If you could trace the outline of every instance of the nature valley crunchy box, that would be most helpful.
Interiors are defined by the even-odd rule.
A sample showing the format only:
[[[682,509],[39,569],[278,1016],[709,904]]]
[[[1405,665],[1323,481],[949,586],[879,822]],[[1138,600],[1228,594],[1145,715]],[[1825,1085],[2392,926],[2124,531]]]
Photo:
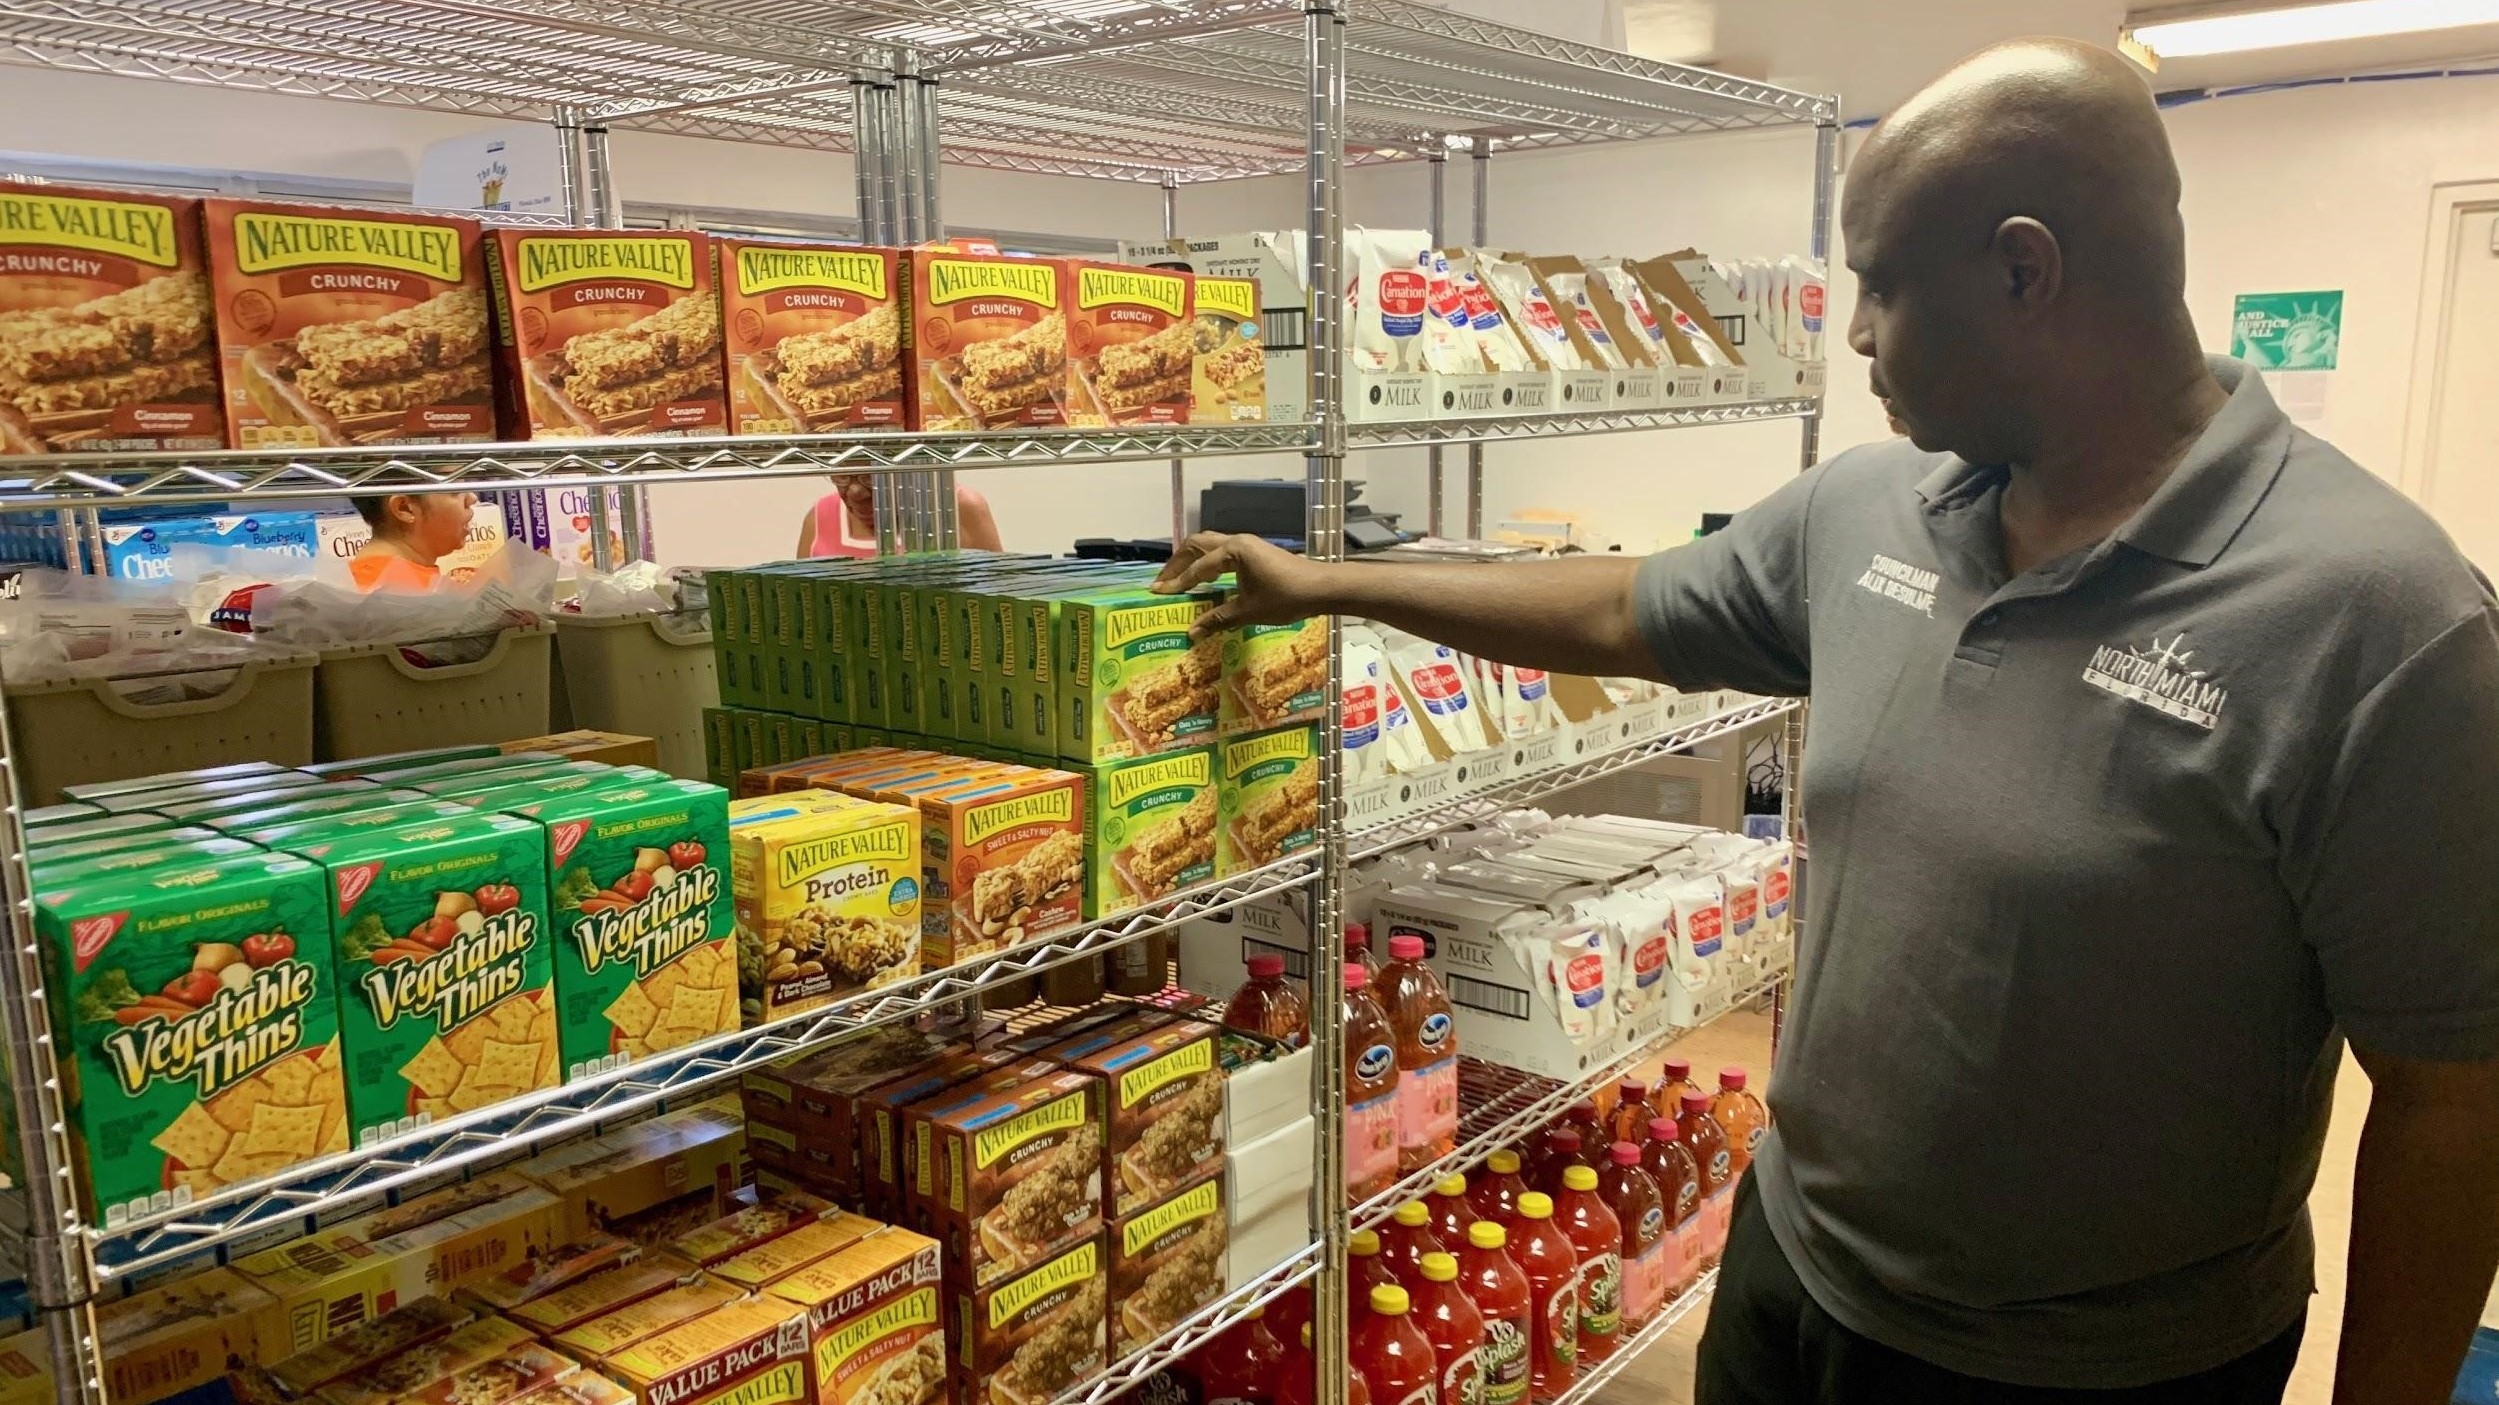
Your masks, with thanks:
[[[975,1084],[913,1129],[913,1154],[926,1209],[940,1230],[950,1259],[963,1269],[967,1281],[988,1284],[1023,1271],[1076,1241],[1097,1234],[1104,1219],[1102,1086],[1099,1077],[1076,1071],[1052,1071],[1025,1078],[1008,1070]]]
[[[1222,1131],[1225,1081],[1216,1057],[1217,1026],[1190,1020],[1149,1021],[1139,1018],[1119,1020],[1044,1049],[1039,1056],[1100,1078],[1106,1095],[1105,1190],[1112,1217],[1133,1214],[1195,1180],[1221,1174],[1226,1154]]]
[[[855,990],[889,985],[916,975],[920,968],[920,826],[918,813],[898,806],[865,803],[799,813],[798,805],[768,809],[730,829],[741,1001],[749,1022],[770,1019]]]
[[[1221,730],[1227,734],[1324,719],[1326,708],[1328,633],[1322,618],[1281,625],[1252,625],[1225,632],[1223,637],[1220,706]]]
[[[194,199],[131,191],[0,184],[0,454],[214,449],[225,443],[219,404],[209,283]]]
[[[1065,730],[1060,755],[1085,765],[1210,742],[1218,729],[1222,644],[1219,636],[1192,640],[1189,627],[1214,603],[1210,595],[1165,596],[1141,588],[1113,588],[1060,601],[1058,612],[1063,648]]]
[[[1226,739],[1217,746],[1219,783],[1216,877],[1224,877],[1253,869],[1316,846],[1319,830],[1319,733],[1309,726],[1293,726]]]
[[[1178,889],[1214,877],[1218,797],[1213,749],[1197,748],[1107,763],[1082,770],[1087,782],[1086,810],[1089,920],[1160,899]]]
[[[1123,265],[1073,262],[1067,266],[1072,295],[1068,324],[1066,422],[1079,425],[1188,423],[1197,343],[1191,274]]]
[[[327,867],[355,1137],[361,1145],[561,1082],[552,983],[553,940],[547,920],[544,838],[539,825],[511,816],[476,814],[391,828],[340,830],[334,839],[303,846]]]
[[[731,433],[783,435],[861,426],[900,428],[905,420],[900,359],[902,336],[898,253],[892,249],[729,238],[714,239],[727,342]]]
[[[807,1312],[796,1304],[764,1296],[734,1301],[606,1357],[604,1372],[633,1392],[641,1405],[799,1405],[808,1398]]]
[[[1110,1257],[1111,1335],[1114,1360],[1134,1353],[1223,1294],[1227,1276],[1228,1223],[1222,1191],[1223,1179],[1219,1174],[1181,1190],[1112,1224],[1106,1237]]]
[[[479,224],[461,217],[212,198],[204,204],[230,444],[247,449],[490,441],[496,434],[491,367],[491,330]]]
[[[980,1289],[958,1278],[948,1284],[955,1301],[948,1325],[957,1392],[964,1400],[995,1405],[1046,1405],[1067,1389],[1106,1368],[1109,1283],[1102,1235],[1098,1233],[1016,1277]]]
[[[938,431],[1061,424],[1069,346],[1064,264],[1058,260],[960,252],[949,247],[906,250],[908,305],[904,310],[903,347],[912,429]]]
[[[348,1147],[330,945],[319,867],[290,856],[255,854],[147,869],[44,892],[33,905],[47,969],[54,1029],[66,1046],[64,1092],[88,1214],[109,1227]]]
[[[1201,424],[1263,423],[1266,418],[1266,349],[1262,342],[1258,283],[1251,279],[1200,276],[1195,281],[1194,345],[1196,350],[1190,422]]]
[[[862,1239],[829,1259],[803,1269],[771,1285],[766,1293],[799,1305],[807,1312],[815,1405],[945,1405],[947,1394],[940,1253],[936,1242],[901,1229],[887,1229]]]
[[[720,308],[706,235],[693,231],[641,232],[594,230],[496,229],[486,236],[502,370],[516,421],[510,428],[512,438],[554,438],[723,432],[727,422]]]

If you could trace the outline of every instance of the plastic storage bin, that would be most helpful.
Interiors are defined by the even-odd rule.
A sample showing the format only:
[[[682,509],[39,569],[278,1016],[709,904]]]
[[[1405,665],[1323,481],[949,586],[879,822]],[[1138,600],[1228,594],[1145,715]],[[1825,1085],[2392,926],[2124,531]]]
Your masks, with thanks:
[[[116,678],[82,678],[7,684],[6,700],[14,741],[11,754],[29,805],[58,803],[63,786],[255,760],[298,766],[314,760],[315,654],[273,656],[231,666]],[[138,702],[127,696],[135,686],[180,678],[192,679],[215,695],[165,703]]]
[[[558,616],[557,650],[561,663],[561,690],[569,706],[571,726],[653,738],[658,743],[659,768],[683,779],[705,779],[701,710],[717,703],[716,671],[708,619],[702,610],[606,617]]]
[[[321,761],[436,747],[495,743],[547,734],[550,727],[550,653],[553,625],[502,629],[484,656],[470,662],[427,667],[408,661],[397,644],[365,644],[326,650],[320,654],[315,693],[315,749]]]

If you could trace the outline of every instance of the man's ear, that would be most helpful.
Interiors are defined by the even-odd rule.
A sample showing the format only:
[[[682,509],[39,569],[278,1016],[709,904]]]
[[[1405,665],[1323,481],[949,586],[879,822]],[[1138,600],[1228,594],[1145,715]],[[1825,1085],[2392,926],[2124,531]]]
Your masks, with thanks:
[[[2015,216],[2002,221],[1991,238],[1990,249],[2002,274],[2004,291],[2009,298],[2027,310],[2042,310],[2056,299],[2062,287],[2062,252],[2055,235],[2043,224],[2033,217]]]

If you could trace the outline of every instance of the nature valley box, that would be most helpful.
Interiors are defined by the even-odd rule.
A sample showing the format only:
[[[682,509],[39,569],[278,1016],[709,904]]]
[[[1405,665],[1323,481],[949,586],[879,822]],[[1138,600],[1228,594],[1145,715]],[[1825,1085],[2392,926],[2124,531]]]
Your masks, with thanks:
[[[515,816],[473,814],[397,827],[343,831],[330,841],[305,845],[327,867],[354,1135],[361,1145],[561,1082],[552,981],[554,940],[548,924],[543,829]]]
[[[551,1252],[560,1244],[561,1205],[550,1191],[516,1183],[493,1201],[375,1238],[351,1223],[235,1260],[234,1269],[279,1300],[269,1329],[284,1338],[286,1354],[301,1352],[391,1313],[397,1307],[422,1297],[449,1292]]]
[[[948,1282],[954,1301],[948,1324],[955,1387],[960,1399],[1004,1405],[1043,1405],[1107,1367],[1108,1274],[1102,1235],[1097,1234],[1016,1277],[979,1289],[960,1277]]]
[[[636,1261],[605,1269],[542,1296],[504,1309],[505,1314],[541,1337],[558,1340],[561,1333],[688,1282],[692,1270],[685,1265],[654,1256]]]
[[[730,835],[737,927],[741,1003],[749,1023],[771,1019],[854,991],[890,985],[917,975],[920,969],[920,821],[916,811],[871,803],[794,814],[795,805],[765,810],[732,826]]]
[[[721,311],[706,234],[692,231],[497,229],[487,233],[488,270],[494,295],[498,348],[509,406],[516,414],[508,437],[547,438],[718,433],[727,426]]]
[[[554,926],[555,996],[564,1077],[584,1077],[739,1027],[726,793],[703,783],[670,780],[640,787],[594,787],[515,807],[515,812],[544,826],[546,870],[553,876],[550,911]]]
[[[801,1306],[807,1312],[815,1405],[945,1405],[947,1370],[942,1332],[941,1254],[935,1241],[902,1229],[886,1229],[863,1239],[830,1258],[771,1284],[766,1293]]]
[[[1082,778],[1070,772],[1012,767],[914,798],[923,819],[923,957],[930,970],[957,964],[1070,927],[1082,920],[1084,892],[1084,788]]]
[[[260,1330],[273,1301],[268,1294],[228,1269],[216,1267],[140,1290],[132,1296],[96,1304],[97,1333],[105,1360],[104,1383],[113,1405],[148,1405],[203,1387],[220,1389],[229,1370],[257,1366],[277,1345],[261,1341]]]
[[[64,1091],[86,1213],[108,1228],[348,1147],[331,948],[320,868],[292,856],[252,854],[121,874],[43,893],[33,905],[51,992],[53,1029],[65,1046]]]
[[[1217,878],[1248,871],[1315,847],[1319,836],[1319,781],[1321,734],[1310,726],[1292,726],[1228,739],[1218,745],[1219,819],[1215,871]]]
[[[1225,632],[1222,645],[1221,730],[1227,734],[1325,719],[1329,636],[1323,619],[1311,619],[1283,625],[1252,625]]]
[[[1110,1330],[1114,1360],[1133,1354],[1222,1295],[1227,1281],[1228,1224],[1220,1174],[1178,1191],[1113,1223],[1107,1234],[1112,1315]]]
[[[1218,790],[1213,748],[1201,747],[1085,767],[1086,862],[1089,875],[1087,921],[1157,900],[1176,890],[1214,877]]]
[[[1108,1217],[1131,1215],[1196,1180],[1220,1175],[1225,1161],[1224,1137],[1225,1077],[1217,1062],[1217,1026],[1193,1020],[1147,1020],[1140,1018],[1115,1021],[1041,1050],[1041,1057],[1099,1078],[1105,1094],[1104,1185]]]
[[[1213,277],[1201,274],[1196,277],[1196,351],[1190,421],[1196,424],[1263,423],[1266,419],[1266,349],[1262,341],[1258,283],[1253,279]]]
[[[605,1357],[603,1371],[632,1392],[641,1405],[798,1405],[808,1399],[807,1313],[799,1305],[780,1299],[763,1297],[734,1301]]]
[[[1049,1070],[1027,1077],[1020,1068],[1001,1071],[971,1086],[910,1129],[920,1200],[965,1283],[989,1284],[1022,1272],[1077,1241],[1097,1235],[1104,1221],[1102,1080],[1081,1071]]]
[[[869,247],[721,238],[714,240],[727,341],[731,433],[788,435],[854,426],[902,427],[904,406],[900,354],[902,340],[898,251]]]
[[[1064,728],[1060,754],[1076,764],[1087,765],[1210,742],[1218,728],[1222,646],[1219,636],[1193,640],[1189,628],[1213,603],[1212,595],[1167,596],[1140,589],[1115,587],[1061,601],[1057,613],[1062,646]]]
[[[1066,423],[1080,425],[1188,423],[1196,348],[1192,275],[1125,265],[1071,262],[1072,303],[1068,320]]]
[[[879,1222],[857,1214],[837,1213],[808,1222],[710,1266],[709,1272],[717,1279],[754,1290],[832,1255],[884,1227]]]
[[[907,300],[902,319],[904,365],[911,428],[930,432],[1061,424],[1068,352],[1065,266],[1060,260],[961,252],[952,248],[925,248],[905,251]]]

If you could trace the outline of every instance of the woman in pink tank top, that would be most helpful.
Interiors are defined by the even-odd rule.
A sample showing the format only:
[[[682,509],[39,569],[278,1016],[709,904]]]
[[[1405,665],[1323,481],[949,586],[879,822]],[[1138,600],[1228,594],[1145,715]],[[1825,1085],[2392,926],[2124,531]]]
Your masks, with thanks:
[[[863,557],[877,555],[877,535],[871,474],[836,474],[831,476],[836,490],[821,497],[803,521],[796,551],[798,557]],[[1002,543],[986,498],[972,488],[957,486],[958,534],[961,546],[968,549],[1003,550]]]

